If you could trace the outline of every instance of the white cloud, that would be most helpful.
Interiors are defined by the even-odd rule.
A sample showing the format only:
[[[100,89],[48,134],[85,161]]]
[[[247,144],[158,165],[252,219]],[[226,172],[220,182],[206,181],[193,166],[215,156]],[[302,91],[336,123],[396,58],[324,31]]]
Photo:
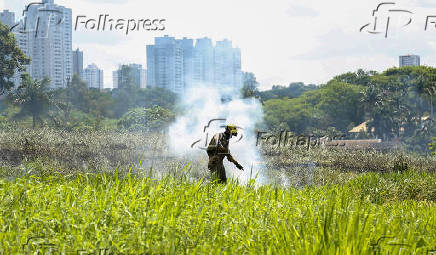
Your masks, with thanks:
[[[436,2],[433,0],[417,0],[417,4],[422,7],[432,8],[436,8]]]
[[[288,14],[289,15],[293,17],[304,17],[306,16],[311,17],[318,16],[319,14],[316,10],[300,5],[296,4],[292,4],[289,8],[287,12]]]

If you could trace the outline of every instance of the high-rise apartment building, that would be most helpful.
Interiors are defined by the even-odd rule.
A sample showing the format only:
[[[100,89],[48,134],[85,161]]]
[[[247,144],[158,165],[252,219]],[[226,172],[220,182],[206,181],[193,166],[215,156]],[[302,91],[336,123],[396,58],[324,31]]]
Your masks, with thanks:
[[[15,13],[8,10],[3,10],[5,11],[0,12],[0,22],[4,24],[10,26],[8,27],[13,27],[15,24]]]
[[[165,36],[163,37],[155,37],[155,45],[147,45],[147,86],[165,88],[176,93],[183,93],[185,88],[184,69],[183,47],[182,46],[181,40],[177,40],[173,37]]]
[[[83,77],[83,51],[80,51],[78,48],[72,52],[73,66],[73,74],[78,74],[82,79]]]
[[[220,86],[241,87],[242,83],[241,62],[241,54],[239,48],[233,48],[231,41],[227,40],[217,42],[215,48],[210,38],[203,38],[197,39],[194,47],[194,40],[185,38],[179,40],[173,37],[165,36],[155,38],[155,45],[147,45],[147,85],[151,87],[159,87],[168,89],[178,94],[184,93],[186,88],[194,86]]]
[[[211,39],[206,37],[202,38],[196,40],[196,43],[194,53],[194,73],[193,75],[194,85],[210,85],[214,84],[214,47]]]
[[[407,66],[420,66],[420,56],[416,55],[406,55],[404,56],[400,56],[399,59],[399,65],[400,67]]]
[[[30,57],[32,61],[26,69],[32,78],[40,80],[46,77],[50,79],[51,83],[51,88],[61,88],[66,86],[67,80],[72,78],[73,70],[72,47],[72,13],[71,9],[55,4],[53,0],[42,0],[42,3],[30,4],[24,13],[25,17],[21,20],[16,32],[18,35],[18,42],[19,46],[26,55]]]
[[[232,42],[228,40],[224,40],[222,41],[217,41],[214,53],[214,70],[215,84],[219,86],[230,86],[241,87],[242,80],[241,65],[241,56],[240,49],[232,47]]]
[[[87,83],[88,84],[88,88],[93,88],[102,90],[103,88],[103,70],[99,69],[95,64],[90,64],[92,65],[89,65],[85,68],[83,73],[84,79]]]

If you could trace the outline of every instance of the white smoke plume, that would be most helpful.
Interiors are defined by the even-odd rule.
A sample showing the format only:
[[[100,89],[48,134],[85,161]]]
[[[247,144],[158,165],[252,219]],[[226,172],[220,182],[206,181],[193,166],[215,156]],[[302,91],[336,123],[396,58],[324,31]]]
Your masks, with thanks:
[[[253,98],[247,99],[242,99],[239,89],[233,88],[224,88],[211,85],[207,86],[202,86],[189,89],[180,100],[180,105],[185,111],[185,115],[177,117],[176,121],[169,129],[169,140],[170,153],[176,156],[196,158],[200,155],[207,156],[205,148],[213,135],[219,132],[224,132],[223,126],[229,124],[233,124],[243,129],[238,129],[238,137],[233,137],[230,141],[230,151],[233,157],[244,167],[244,171],[239,170],[231,163],[224,159],[224,165],[226,169],[227,178],[232,178],[237,179],[242,183],[246,183],[257,175],[256,184],[264,184],[266,180],[263,174],[261,162],[262,158],[256,146],[256,141],[257,135],[255,129],[255,124],[261,121],[263,117],[262,107],[258,100]],[[209,122],[214,119],[221,119]]]

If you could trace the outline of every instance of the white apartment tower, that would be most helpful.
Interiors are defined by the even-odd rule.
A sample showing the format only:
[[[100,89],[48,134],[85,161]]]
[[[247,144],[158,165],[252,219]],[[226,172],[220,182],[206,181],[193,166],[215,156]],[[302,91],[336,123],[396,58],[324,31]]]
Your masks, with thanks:
[[[88,88],[93,88],[102,90],[103,88],[103,70],[99,69],[95,64],[91,64],[86,67],[83,72],[84,79],[87,83],[88,84]]]
[[[173,37],[166,36],[162,37],[158,37],[154,38],[156,44],[152,45],[147,45],[147,86],[165,88],[178,94],[183,94],[185,89],[184,56],[184,47],[187,47],[182,42],[182,40],[177,40]]]
[[[50,88],[62,88],[66,86],[67,80],[72,78],[73,71],[72,50],[72,9],[54,4],[54,0],[42,0],[42,3],[30,4],[24,12],[24,17],[17,28],[18,40],[19,46],[25,54],[31,58],[31,62],[27,69],[32,78],[37,79],[49,78],[51,82]]]
[[[1,12],[0,13],[0,22],[4,24],[4,25],[8,25],[9,27],[13,27],[15,24],[15,15],[14,13],[9,11],[10,10],[5,10]]]
[[[154,45],[147,45],[147,86],[165,88],[170,90],[178,94],[183,94],[188,87],[211,86],[237,88],[242,87],[241,56],[241,52],[239,48],[233,48],[231,40],[216,41],[216,47],[208,37],[197,39],[194,47],[194,40],[189,38],[177,39],[173,37],[165,36],[155,38]]]
[[[420,66],[420,56],[416,55],[406,55],[404,56],[400,56],[399,59],[399,65],[400,67],[409,66]]]

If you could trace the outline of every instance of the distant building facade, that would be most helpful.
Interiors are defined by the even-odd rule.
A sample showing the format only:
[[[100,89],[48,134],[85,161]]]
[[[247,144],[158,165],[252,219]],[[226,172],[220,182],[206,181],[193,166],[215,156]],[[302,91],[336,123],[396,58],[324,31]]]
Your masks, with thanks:
[[[141,69],[140,74],[141,75],[140,78],[140,88],[146,89],[145,88],[148,86],[146,85],[147,79],[147,70],[145,69]]]
[[[15,24],[15,13],[8,10],[3,10],[5,11],[0,12],[0,22],[4,24],[10,26],[8,27],[13,27]]]
[[[156,37],[154,45],[147,45],[147,85],[151,87],[158,87],[168,89],[178,94],[183,94],[187,88],[201,85],[214,86],[225,86],[242,87],[241,56],[240,49],[231,47],[233,46],[230,40],[217,41],[215,47],[209,37],[197,39],[194,46],[194,39],[185,38],[176,40],[173,36]]]
[[[118,70],[112,72],[113,85],[113,89],[117,89],[118,87]]]
[[[13,31],[16,35],[20,49],[32,60],[26,69],[33,79],[37,79],[50,78],[50,88],[62,88],[66,86],[67,80],[71,79],[73,72],[72,45],[72,9],[54,4],[54,0],[42,0],[42,3],[34,4],[28,6],[24,13],[24,17]],[[30,29],[36,27],[39,29]]]
[[[216,43],[214,59],[214,68],[215,72],[214,74],[215,80],[215,84],[223,86],[230,86],[241,87],[242,82],[241,61],[241,54],[240,49],[232,47],[232,42],[228,40],[224,40],[222,41],[217,41]]]
[[[212,40],[206,37],[202,38],[196,40],[196,43],[194,53],[194,67],[193,80],[193,84],[200,84],[213,85],[215,82],[215,76],[214,72],[215,72],[214,48]]]
[[[72,52],[73,66],[73,74],[78,74],[83,80],[83,51],[80,51],[78,48]]]
[[[95,64],[90,64],[92,65],[89,65],[85,68],[83,73],[84,79],[88,85],[88,88],[93,88],[101,90],[103,89],[104,80],[103,79],[103,70],[99,69]]]
[[[167,89],[177,93],[183,93],[185,84],[184,83],[184,65],[183,50],[181,40],[177,40],[173,37],[166,36],[155,38],[155,45],[147,45],[146,49],[147,53],[147,85],[150,87],[158,87]]]
[[[416,55],[406,55],[404,56],[400,56],[399,59],[399,65],[400,67],[409,66],[420,66],[420,56]]]

